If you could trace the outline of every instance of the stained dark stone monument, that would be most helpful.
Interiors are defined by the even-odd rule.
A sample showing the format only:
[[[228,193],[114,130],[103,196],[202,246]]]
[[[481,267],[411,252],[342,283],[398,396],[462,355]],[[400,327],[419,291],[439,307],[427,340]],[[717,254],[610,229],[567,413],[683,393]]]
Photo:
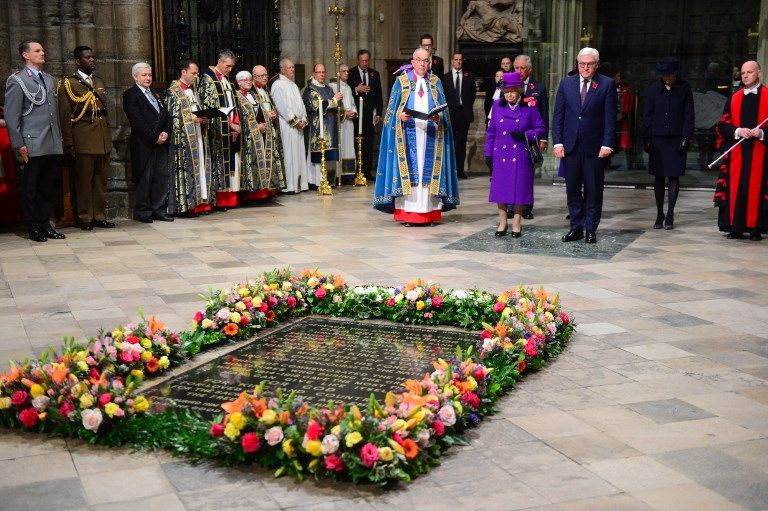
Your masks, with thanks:
[[[408,326],[391,323],[316,317],[299,319],[283,327],[265,332],[244,346],[150,388],[144,394],[152,400],[157,410],[164,407],[191,408],[210,418],[222,412],[220,406],[223,402],[232,401],[243,391],[252,391],[262,380],[266,380],[269,387],[296,391],[307,403],[324,406],[329,400],[364,405],[372,393],[381,400],[388,391],[396,391],[405,380],[411,378],[419,379],[427,372],[433,372],[432,360],[453,354],[457,345],[465,347],[475,341],[475,332],[440,327]]]

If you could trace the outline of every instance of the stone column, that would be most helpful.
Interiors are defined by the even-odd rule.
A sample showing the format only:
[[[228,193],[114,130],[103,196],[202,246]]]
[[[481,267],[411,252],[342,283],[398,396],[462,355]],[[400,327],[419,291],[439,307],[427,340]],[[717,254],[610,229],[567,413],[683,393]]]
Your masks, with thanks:
[[[759,19],[758,35],[757,62],[759,62],[763,70],[764,78],[768,73],[768,0],[761,0],[760,14]]]

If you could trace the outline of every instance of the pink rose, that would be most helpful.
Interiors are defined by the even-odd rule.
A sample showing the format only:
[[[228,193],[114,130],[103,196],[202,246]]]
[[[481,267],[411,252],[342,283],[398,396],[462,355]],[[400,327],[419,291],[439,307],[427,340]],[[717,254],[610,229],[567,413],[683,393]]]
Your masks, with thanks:
[[[59,413],[66,418],[69,418],[69,415],[75,410],[75,406],[69,401],[65,401],[59,408]]]
[[[210,431],[210,433],[213,438],[222,436],[225,428],[224,424],[220,423],[215,423],[211,426]]]
[[[524,348],[524,349],[526,353],[529,357],[536,357],[538,353],[535,343],[530,338]]]
[[[282,429],[278,426],[274,426],[265,432],[265,439],[269,446],[274,446],[280,444],[284,438],[284,434]]]
[[[278,303],[278,299],[274,296],[270,296],[268,299],[269,305],[270,307],[274,307]]]
[[[198,323],[200,323],[204,318],[204,313],[201,311],[197,311],[194,316],[194,321]]]
[[[26,428],[30,429],[34,427],[39,421],[39,417],[37,411],[33,408],[26,408],[19,413],[19,419]]]
[[[259,307],[259,311],[263,313],[266,313],[268,310],[268,305],[266,302],[262,302],[260,306]]]
[[[483,330],[480,335],[481,339],[489,339],[493,337],[491,333],[489,331],[485,330]]]
[[[443,436],[445,432],[445,427],[443,423],[438,419],[434,419],[432,423],[432,427],[435,432],[435,435],[439,437]]]
[[[372,467],[376,462],[379,458],[379,451],[376,445],[369,442],[364,445],[361,449],[360,453],[360,457],[363,464],[368,467]]]
[[[466,392],[461,395],[462,404],[463,403],[476,410],[480,405],[480,399],[475,392]]]
[[[571,320],[570,315],[566,312],[561,312],[559,315],[559,319],[561,320],[563,324],[567,325],[570,324]]]
[[[340,472],[344,470],[344,465],[341,457],[336,454],[332,454],[324,457],[324,465],[326,469],[332,471],[336,472]],[[377,452],[378,455],[378,449]]]
[[[388,307],[392,307],[395,305],[395,301],[394,298],[389,297],[391,298],[387,299],[386,304]]]
[[[13,406],[20,407],[26,404],[29,398],[29,393],[20,390],[13,393],[11,397],[11,402]]]
[[[449,403],[445,405],[438,411],[438,415],[443,424],[449,426],[453,426],[456,422],[456,418],[455,411],[453,405]]]
[[[296,307],[297,301],[295,297],[293,296],[289,296],[286,301],[287,301],[287,303],[288,307],[292,309]]]
[[[128,351],[122,351],[119,357],[121,362],[129,364],[133,362],[133,357],[132,352]]]
[[[91,431],[96,432],[100,426],[103,420],[103,416],[101,410],[97,409],[93,409],[89,408],[82,411],[81,415],[82,417],[82,423],[84,428]]]
[[[439,295],[432,298],[432,307],[436,309],[441,307],[444,301],[444,297],[441,295]]]
[[[111,401],[112,397],[111,394],[107,393],[103,393],[99,396],[98,400],[99,404],[103,407],[104,406]]]
[[[321,287],[317,289],[316,290],[314,294],[316,298],[321,299],[321,300],[325,298],[327,293],[325,288]]]
[[[486,375],[484,366],[478,366],[475,370],[473,374],[474,378],[478,381],[482,381],[484,380]]]
[[[249,432],[242,436],[241,445],[245,453],[254,453],[258,451],[260,447],[260,438],[255,432]]]
[[[505,303],[501,302],[496,302],[493,304],[493,308],[494,312],[499,313],[501,313],[504,309],[506,307]]]

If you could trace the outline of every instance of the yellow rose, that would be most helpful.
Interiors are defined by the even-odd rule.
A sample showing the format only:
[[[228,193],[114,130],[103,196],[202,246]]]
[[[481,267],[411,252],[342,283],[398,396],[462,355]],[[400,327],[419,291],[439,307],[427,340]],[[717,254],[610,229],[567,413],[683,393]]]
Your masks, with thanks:
[[[284,291],[288,291],[292,289],[292,283],[289,281],[284,281],[282,284],[282,288]]]
[[[167,354],[170,354],[171,350],[171,347],[167,344],[165,344],[161,346],[163,352]]]
[[[80,404],[81,409],[86,409],[92,407],[94,403],[94,400],[92,396],[88,393],[81,395],[79,400]]]
[[[252,301],[252,302],[255,308],[258,308],[262,304],[262,300],[259,296]]]
[[[143,370],[133,369],[135,370],[131,370],[130,374],[135,377],[138,378],[143,378],[144,374]]]
[[[337,425],[332,428],[330,433],[338,437],[340,436],[341,426],[337,424]]]
[[[287,439],[282,442],[282,449],[285,454],[290,457],[293,457],[295,453],[295,450],[293,446],[292,441],[291,439]]]
[[[9,397],[0,397],[0,410],[10,408],[12,404],[11,402],[11,398]]]
[[[122,340],[123,336],[123,332],[118,328],[112,331],[112,337],[115,341],[119,341]]]
[[[307,282],[307,285],[310,287],[315,287],[318,283],[318,279],[315,277],[310,277]]]
[[[81,360],[76,363],[78,370],[83,371],[83,372],[88,371],[88,365],[84,360]]]
[[[45,394],[45,390],[41,385],[37,384],[33,384],[30,388],[30,393],[33,398],[36,398],[44,395]]]
[[[141,358],[143,362],[147,362],[153,358],[153,354],[149,351],[145,351],[141,354]]]
[[[104,406],[104,410],[106,413],[110,418],[114,417],[114,414],[118,411],[120,407],[116,403],[110,402]]]
[[[240,435],[240,429],[236,428],[231,422],[226,425],[224,432],[224,435],[228,437],[230,440],[234,440],[236,438]]]
[[[212,322],[209,318],[204,318],[201,323],[201,327],[204,329],[209,329],[211,328],[213,323]]]
[[[355,431],[355,432],[348,433],[345,437],[345,442],[347,447],[351,448],[362,440],[362,436],[359,432]]]
[[[323,453],[322,448],[322,443],[318,440],[311,440],[307,442],[305,449],[308,453],[316,457],[322,456]]]
[[[245,417],[239,412],[235,412],[230,415],[229,420],[229,424],[233,424],[238,430],[242,429],[245,425],[246,421]]]
[[[246,309],[246,305],[242,301],[238,301],[235,305],[235,308],[236,310],[241,312],[245,310]]]
[[[245,287],[242,287],[238,289],[238,294],[242,297],[246,297],[250,295],[250,291],[249,289]]]
[[[329,291],[333,291],[335,288],[335,287],[332,283],[328,283],[323,286]]]
[[[301,300],[303,297],[302,293],[298,291],[296,291],[295,296],[297,300]]]
[[[161,356],[158,360],[159,367],[162,369],[166,369],[170,366],[170,362],[167,356]]]
[[[424,301],[423,300],[419,300],[416,304],[416,309],[418,310],[422,310],[424,309],[426,305]]]
[[[74,358],[77,361],[83,361],[87,358],[88,354],[86,351],[82,350],[78,352],[77,352]]]
[[[241,319],[241,315],[237,312],[231,313],[229,321],[233,323],[238,324],[239,323]]]
[[[381,447],[378,449],[379,453],[379,459],[386,462],[390,461],[394,458],[394,454],[391,448],[387,447]]]
[[[142,338],[140,341],[140,345],[145,349],[147,350],[151,348],[152,344],[152,342],[150,339],[146,338]]]
[[[134,409],[137,413],[142,413],[148,410],[150,406],[149,400],[143,396],[138,396],[134,401],[133,405]]]
[[[267,425],[271,425],[275,423],[278,417],[276,412],[270,409],[266,409],[263,413],[260,421]]]

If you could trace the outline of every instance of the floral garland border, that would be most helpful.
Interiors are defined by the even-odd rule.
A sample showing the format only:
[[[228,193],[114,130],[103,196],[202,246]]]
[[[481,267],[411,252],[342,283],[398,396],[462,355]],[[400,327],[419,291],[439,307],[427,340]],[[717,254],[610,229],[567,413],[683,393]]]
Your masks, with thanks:
[[[195,313],[192,330],[175,334],[153,317],[107,332],[102,332],[82,345],[67,337],[60,354],[52,349],[38,359],[11,363],[11,372],[0,376],[0,422],[9,427],[83,438],[92,443],[166,449],[195,460],[218,460],[227,464],[252,463],[275,470],[275,475],[313,476],[383,484],[394,481],[407,481],[437,465],[442,451],[455,443],[465,443],[463,431],[478,424],[483,416],[494,412],[496,401],[531,369],[537,370],[563,350],[575,327],[571,315],[561,309],[557,295],[552,297],[544,290],[521,286],[495,295],[478,289],[445,291],[436,284],[417,279],[399,288],[375,286],[348,287],[342,277],[308,270],[296,275],[288,269],[276,270],[205,296],[205,307]],[[159,374],[202,350],[224,342],[239,342],[254,336],[258,331],[306,314],[322,314],[362,319],[375,318],[412,324],[453,325],[480,332],[475,343],[464,350],[458,347],[454,356],[433,361],[434,371],[419,380],[407,380],[399,392],[387,394],[382,404],[372,396],[364,410],[354,405],[314,408],[293,393],[267,388],[264,382],[251,392],[243,392],[235,401],[222,404],[223,414],[211,423],[188,411],[170,410],[153,413],[148,400],[135,392],[144,378]]]

